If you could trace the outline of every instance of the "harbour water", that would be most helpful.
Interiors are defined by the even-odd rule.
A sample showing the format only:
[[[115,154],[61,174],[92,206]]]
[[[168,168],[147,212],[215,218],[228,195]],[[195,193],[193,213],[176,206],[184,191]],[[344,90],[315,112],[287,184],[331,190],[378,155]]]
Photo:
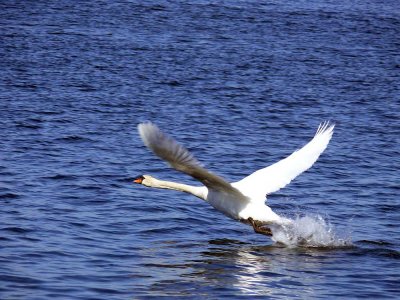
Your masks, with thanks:
[[[370,298],[391,299],[400,297],[400,179],[400,7],[398,1],[235,1],[81,1],[34,1],[18,2],[5,0],[0,5],[0,299],[139,299],[163,296],[208,299],[235,298],[308,299]],[[165,180],[196,184],[191,178],[173,170],[146,149],[137,132],[137,123],[150,120],[187,147],[206,168],[230,181],[236,181],[289,155],[312,138],[320,122],[330,120],[336,124],[332,140],[315,165],[285,188],[269,196],[267,203],[278,213],[295,220],[296,227],[280,239],[292,237],[286,245],[254,233],[251,227],[229,219],[195,197],[174,191],[150,189],[131,183],[136,175],[149,174]],[[307,245],[300,245],[296,239],[311,232],[314,240]]]

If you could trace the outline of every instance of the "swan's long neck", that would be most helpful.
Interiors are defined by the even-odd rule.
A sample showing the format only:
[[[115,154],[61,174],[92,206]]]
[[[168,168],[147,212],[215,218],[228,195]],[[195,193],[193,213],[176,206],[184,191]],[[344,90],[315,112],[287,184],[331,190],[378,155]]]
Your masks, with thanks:
[[[150,187],[180,191],[191,194],[195,196],[204,200],[205,200],[205,197],[203,188],[174,182],[160,180],[153,178],[150,183],[149,185]]]

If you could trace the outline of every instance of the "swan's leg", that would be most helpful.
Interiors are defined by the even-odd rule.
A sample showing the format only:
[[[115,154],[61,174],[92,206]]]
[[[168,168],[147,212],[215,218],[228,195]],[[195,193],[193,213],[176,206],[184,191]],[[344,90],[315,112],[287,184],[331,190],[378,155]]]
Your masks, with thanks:
[[[270,228],[266,227],[262,227],[262,223],[258,221],[252,220],[254,219],[250,217],[248,220],[251,224],[252,225],[255,232],[258,233],[269,236],[272,236],[272,232]]]

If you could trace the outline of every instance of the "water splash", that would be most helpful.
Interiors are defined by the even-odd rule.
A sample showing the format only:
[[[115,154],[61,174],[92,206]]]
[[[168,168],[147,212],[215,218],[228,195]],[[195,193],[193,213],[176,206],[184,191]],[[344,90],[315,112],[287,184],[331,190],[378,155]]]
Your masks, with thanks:
[[[344,238],[339,238],[335,232],[334,227],[321,216],[320,215],[312,216],[306,215],[308,216],[297,216],[296,219],[292,220],[290,224],[280,226],[272,227],[273,235],[272,239],[276,242],[291,247],[347,247],[352,245],[350,237]]]

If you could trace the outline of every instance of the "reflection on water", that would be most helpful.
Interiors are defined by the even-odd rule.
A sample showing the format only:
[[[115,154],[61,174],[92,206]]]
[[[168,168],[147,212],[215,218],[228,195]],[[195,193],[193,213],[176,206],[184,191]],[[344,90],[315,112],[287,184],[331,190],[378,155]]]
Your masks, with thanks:
[[[287,290],[291,290],[290,294],[297,294],[301,292],[304,296],[313,296],[315,292],[311,289],[305,290],[303,286],[309,286],[309,281],[312,280],[314,287],[318,277],[311,274],[317,274],[322,265],[327,262],[312,251],[293,249],[275,246],[265,246],[241,245],[239,247],[227,245],[228,247],[211,247],[205,256],[207,264],[221,264],[235,266],[235,271],[224,275],[234,278],[233,287],[237,288],[239,294],[252,295],[268,295],[272,296],[287,295]]]
[[[54,299],[131,299],[137,296],[195,295],[199,298],[235,299],[234,295],[267,295],[278,298],[311,298],[323,296],[329,299],[368,298],[399,298],[400,249],[399,156],[400,117],[399,26],[398,1],[293,1],[214,0],[192,1],[83,1],[73,7],[70,0],[36,1],[34,5],[14,5],[14,1],[2,1],[0,12],[0,98],[0,295],[1,299]],[[182,193],[133,187],[130,178],[145,172],[167,180],[198,184],[173,171],[146,149],[136,132],[136,124],[151,119],[184,144],[212,171],[233,181],[284,158],[309,139],[320,122],[329,118],[337,124],[332,142],[312,169],[294,180],[288,187],[270,196],[268,202],[286,215],[296,210],[331,215],[334,226],[341,226],[352,218],[352,240],[365,240],[354,249],[306,249],[296,247],[258,246],[272,243],[270,239],[253,233],[252,229],[222,216],[205,203]],[[312,228],[314,240],[330,242],[329,227],[310,222],[300,222],[294,237],[308,237]],[[234,240],[215,240],[224,237]]]
[[[207,295],[210,284],[219,291],[220,295],[266,295],[273,296],[301,294],[305,298],[315,296],[321,283],[326,283],[326,279],[323,275],[323,269],[327,266],[335,263],[335,248],[325,249],[290,248],[273,245],[263,246],[256,246],[238,241],[225,239],[209,240],[207,250],[204,252],[204,244],[192,245],[173,244],[169,243],[151,251],[153,259],[157,257],[158,262],[146,263],[146,267],[151,269],[150,273],[160,280],[155,280],[152,284],[153,295],[184,295],[194,290],[198,294]],[[173,246],[181,249],[179,256],[169,257],[163,255],[163,249]],[[176,289],[177,284],[180,288]]]

